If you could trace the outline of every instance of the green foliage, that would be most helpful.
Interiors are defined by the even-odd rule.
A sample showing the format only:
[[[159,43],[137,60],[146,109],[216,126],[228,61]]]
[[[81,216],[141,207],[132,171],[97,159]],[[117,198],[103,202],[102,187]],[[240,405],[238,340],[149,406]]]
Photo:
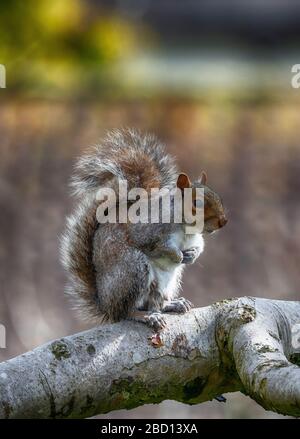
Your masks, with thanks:
[[[82,0],[29,0],[25,2],[21,0],[13,0],[0,5],[0,62],[6,66],[8,92],[18,92],[50,96],[70,95],[91,91],[102,87],[109,67],[116,61],[134,51],[136,42],[134,26],[117,16],[112,16],[93,10],[91,4]]]

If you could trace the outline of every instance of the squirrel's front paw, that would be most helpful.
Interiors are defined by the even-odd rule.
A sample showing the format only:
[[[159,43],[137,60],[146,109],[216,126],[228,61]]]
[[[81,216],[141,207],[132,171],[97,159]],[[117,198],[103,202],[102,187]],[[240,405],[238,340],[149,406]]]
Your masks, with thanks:
[[[177,299],[175,299],[167,303],[165,307],[163,308],[163,312],[171,312],[178,313],[182,314],[188,312],[192,307],[193,306],[191,302],[183,297]]]
[[[199,249],[197,248],[192,248],[190,249],[185,250],[182,252],[183,256],[182,263],[185,264],[191,264],[195,262],[195,261],[198,257],[200,253]]]
[[[166,321],[163,315],[159,312],[154,312],[150,314],[149,314],[146,319],[146,322],[150,328],[151,327],[156,332],[160,331],[161,330],[167,326]]]

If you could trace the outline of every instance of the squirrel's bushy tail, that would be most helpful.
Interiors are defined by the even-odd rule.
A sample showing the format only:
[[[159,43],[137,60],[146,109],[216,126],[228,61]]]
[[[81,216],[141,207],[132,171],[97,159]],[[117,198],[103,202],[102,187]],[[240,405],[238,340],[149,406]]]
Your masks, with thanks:
[[[69,281],[66,289],[66,293],[71,299],[74,307],[84,319],[99,318],[94,267],[93,266],[93,237],[98,224],[96,218],[97,202],[87,195],[87,199],[81,201],[77,204],[73,213],[67,219],[66,224],[66,228],[61,240],[61,260],[63,265],[67,272]]]
[[[163,147],[159,142],[155,136],[147,134],[143,135],[136,130],[125,129],[121,130],[114,130],[109,133],[100,145],[95,146],[90,152],[82,156],[77,162],[71,184],[75,195],[84,196],[89,192],[97,190],[102,186],[107,185],[113,178],[127,180],[129,190],[134,187],[148,189],[152,187],[167,187],[171,186],[175,183],[176,173],[176,169],[172,157],[166,154]]]
[[[67,218],[66,229],[61,241],[61,257],[63,265],[68,272],[69,282],[66,293],[72,297],[74,305],[83,317],[90,318],[99,318],[98,297],[95,276],[95,268],[93,264],[93,238],[98,225],[96,214],[98,204],[96,200],[96,194],[99,189],[106,186],[113,187],[118,180],[127,180],[129,190],[135,187],[143,188],[149,190],[153,187],[171,187],[176,183],[177,172],[172,158],[164,152],[164,148],[153,135],[143,135],[134,130],[125,129],[111,131],[101,144],[96,146],[78,160],[71,184],[73,192],[79,199],[72,215]]]

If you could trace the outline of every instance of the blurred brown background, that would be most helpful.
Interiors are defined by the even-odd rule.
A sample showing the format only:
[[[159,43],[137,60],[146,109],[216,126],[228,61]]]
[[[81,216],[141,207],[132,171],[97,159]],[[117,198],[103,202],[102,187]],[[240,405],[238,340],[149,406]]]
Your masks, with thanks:
[[[85,147],[98,142],[108,129],[129,126],[153,132],[167,144],[168,151],[176,155],[180,168],[196,177],[203,169],[207,170],[210,185],[222,195],[230,221],[224,229],[206,240],[206,250],[197,263],[185,271],[183,293],[197,306],[205,306],[217,300],[235,296],[248,295],[299,301],[300,209],[300,149],[299,138],[300,116],[300,91],[291,87],[291,66],[300,62],[299,41],[300,6],[295,2],[239,2],[232,0],[223,5],[218,1],[112,1],[48,0],[24,2],[13,0],[0,13],[0,62],[6,66],[7,89],[0,89],[0,322],[7,328],[7,347],[0,349],[0,361],[6,360],[49,340],[88,328],[76,319],[63,294],[65,276],[59,262],[59,237],[63,230],[65,217],[71,210],[73,201],[69,195],[68,182],[75,159]],[[213,417],[280,417],[263,409],[241,394],[230,394],[226,405],[214,401],[192,407],[169,401],[132,410],[113,413],[105,417]]]

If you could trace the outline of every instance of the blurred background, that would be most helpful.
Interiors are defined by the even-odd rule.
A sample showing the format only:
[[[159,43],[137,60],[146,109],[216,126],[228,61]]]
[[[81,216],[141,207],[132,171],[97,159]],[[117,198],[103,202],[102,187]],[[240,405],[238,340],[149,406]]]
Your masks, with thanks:
[[[75,318],[63,294],[66,278],[59,262],[59,238],[64,227],[65,216],[71,211],[73,201],[69,195],[68,182],[75,159],[88,145],[96,144],[108,129],[129,126],[155,133],[166,143],[169,151],[176,155],[180,168],[196,177],[204,169],[208,174],[210,185],[222,195],[230,221],[224,229],[206,240],[206,249],[199,262],[186,270],[183,283],[184,295],[199,307],[227,297],[248,295],[299,301],[300,211],[300,146],[299,139],[300,117],[300,89],[291,88],[291,66],[300,62],[300,3],[292,0],[247,1],[231,0],[223,1],[119,0],[102,1],[90,0],[14,0],[0,3],[0,63],[6,66],[6,88],[0,90],[0,321],[7,329],[7,347],[0,349],[0,361],[5,360],[52,339],[88,328]],[[263,409],[242,394],[230,394],[226,404],[214,401],[191,407],[171,401],[110,414],[105,417],[258,418],[280,417]]]

